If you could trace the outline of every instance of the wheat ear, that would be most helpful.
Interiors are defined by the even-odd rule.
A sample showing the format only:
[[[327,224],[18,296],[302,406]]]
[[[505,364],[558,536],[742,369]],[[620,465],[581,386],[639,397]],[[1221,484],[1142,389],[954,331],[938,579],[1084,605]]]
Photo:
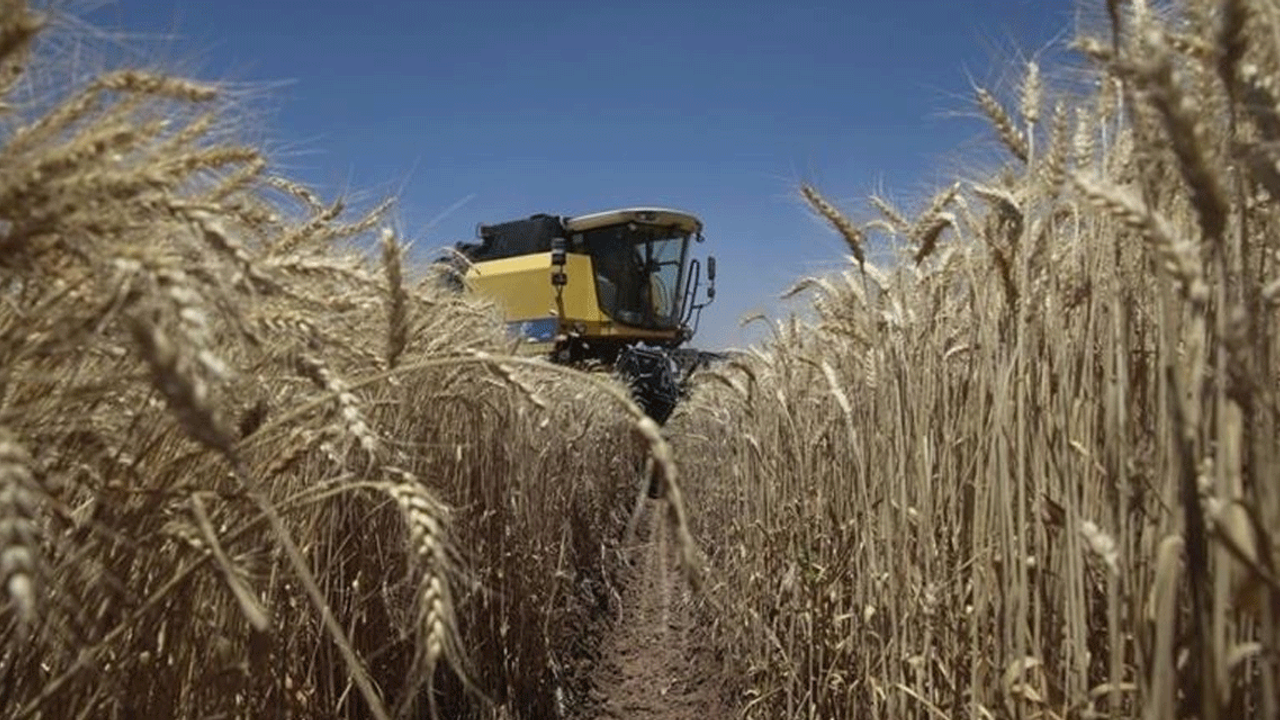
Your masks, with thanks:
[[[1078,175],[1073,178],[1090,203],[1111,215],[1131,229],[1139,233],[1162,261],[1164,266],[1179,283],[1179,288],[1186,298],[1198,304],[1207,302],[1209,293],[1195,246],[1187,241],[1177,239],[1172,226],[1164,217],[1149,209],[1143,201],[1127,190],[1103,185],[1096,181]]]
[[[181,355],[174,344],[157,324],[132,317],[129,322],[130,329],[150,370],[154,387],[160,392],[182,427],[192,438],[220,452],[230,453],[235,437],[222,421],[209,397],[207,385],[195,370],[190,360]]]
[[[16,611],[21,633],[25,635],[34,624],[37,616],[37,585],[39,553],[39,530],[35,520],[38,496],[30,456],[6,428],[0,426],[0,576],[6,595]]]
[[[0,98],[8,93],[23,73],[24,61],[32,40],[37,35],[43,24],[40,17],[30,11],[25,0],[1,0],[0,5]],[[0,102],[0,113],[8,108]]]
[[[388,367],[393,369],[407,345],[409,329],[408,308],[408,294],[404,285],[402,249],[389,228],[382,233],[381,240],[383,265],[387,281],[388,338],[387,342],[386,361]]]
[[[1228,197],[1218,176],[1197,110],[1192,99],[1183,93],[1174,70],[1173,58],[1158,33],[1153,32],[1148,35],[1149,54],[1152,58],[1144,68],[1141,77],[1169,137],[1171,146],[1199,217],[1202,232],[1206,240],[1220,240],[1230,211]]]
[[[890,203],[886,199],[877,195],[873,195],[868,199],[874,207],[880,212],[887,224],[890,231],[896,233],[904,232],[910,225],[906,218]]]
[[[1033,125],[1038,122],[1040,115],[1041,98],[1043,89],[1042,78],[1039,63],[1033,61],[1028,63],[1026,75],[1024,77],[1020,99],[1020,111],[1024,121],[1029,125]]]
[[[943,211],[945,207],[953,201],[960,189],[960,183],[955,183],[935,196],[930,204],[911,227],[909,234],[911,241],[918,246],[913,261],[918,265],[936,249],[938,240],[945,229],[955,224],[954,216]]]
[[[415,629],[417,638],[414,662],[417,688],[425,682],[432,717],[436,716],[433,682],[436,668],[443,658],[465,682],[464,661],[449,580],[452,569],[445,530],[447,518],[446,509],[427,489],[416,476],[404,471],[388,468],[388,472],[398,477],[398,482],[386,485],[386,491],[395,502],[407,527],[409,544],[421,574],[416,602]],[[397,712],[401,716],[416,692],[406,693]]]
[[[370,458],[376,458],[381,444],[376,434],[371,428],[359,406],[356,397],[345,382],[334,374],[320,358],[309,355],[302,355],[298,361],[298,367],[302,375],[310,379],[320,388],[332,393],[339,409],[339,413],[348,432],[357,439],[358,443]]]
[[[810,206],[832,225],[845,241],[851,253],[860,266],[866,262],[863,247],[865,238],[862,232],[842,213],[833,205],[826,200],[812,185],[802,184],[800,190],[803,197]]]
[[[1025,163],[1029,156],[1029,149],[1027,139],[1017,128],[1012,118],[1005,109],[985,88],[977,87],[975,93],[978,103],[983,112],[994,127],[999,137],[1008,150],[1017,158]]]

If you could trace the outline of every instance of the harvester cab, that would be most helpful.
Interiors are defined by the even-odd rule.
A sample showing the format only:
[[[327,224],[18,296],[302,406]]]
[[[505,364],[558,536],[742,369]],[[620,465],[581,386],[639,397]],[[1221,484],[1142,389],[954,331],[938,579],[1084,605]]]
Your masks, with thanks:
[[[681,348],[696,332],[701,312],[714,298],[715,259],[707,257],[705,287],[701,261],[691,257],[692,245],[703,240],[701,220],[688,213],[662,208],[629,208],[572,217],[541,215],[477,228],[478,242],[458,244],[457,249],[470,262],[461,276],[466,287],[499,303],[511,332],[524,339],[522,351],[570,364],[597,364],[612,368],[629,379],[639,403],[658,423],[667,420],[691,371],[715,355]]]

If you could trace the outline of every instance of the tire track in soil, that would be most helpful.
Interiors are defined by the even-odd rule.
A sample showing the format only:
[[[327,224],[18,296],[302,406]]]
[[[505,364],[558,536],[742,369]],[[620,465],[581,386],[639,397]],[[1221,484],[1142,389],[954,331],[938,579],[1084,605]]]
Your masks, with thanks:
[[[593,675],[595,719],[618,718],[628,720],[717,720],[730,717],[717,699],[719,673],[694,639],[690,591],[679,569],[662,503],[648,501],[645,537],[626,550],[634,560],[622,598],[620,615],[603,647],[602,662]]]

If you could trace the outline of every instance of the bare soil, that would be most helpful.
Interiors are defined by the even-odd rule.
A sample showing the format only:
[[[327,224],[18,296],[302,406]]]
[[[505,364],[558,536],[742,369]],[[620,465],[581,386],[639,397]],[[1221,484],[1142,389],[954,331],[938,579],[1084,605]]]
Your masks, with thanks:
[[[621,593],[621,610],[603,639],[601,661],[592,674],[591,700],[581,718],[641,720],[717,720],[732,716],[719,700],[721,669],[698,638],[693,617],[693,596],[679,569],[672,538],[660,502],[647,502],[635,544],[623,550],[629,566],[623,573],[624,587]]]

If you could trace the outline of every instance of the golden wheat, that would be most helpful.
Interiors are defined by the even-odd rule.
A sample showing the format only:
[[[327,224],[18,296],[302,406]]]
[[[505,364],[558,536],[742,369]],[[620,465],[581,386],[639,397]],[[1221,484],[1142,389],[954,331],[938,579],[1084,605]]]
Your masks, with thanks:
[[[261,151],[235,142],[236,113],[216,86],[125,69],[105,73],[81,87],[29,89],[49,96],[37,106],[11,109],[0,143],[0,408],[0,559],[5,587],[0,614],[0,671],[6,679],[2,717],[389,717],[391,710],[433,706],[443,715],[476,717],[499,710],[544,717],[566,688],[544,681],[556,664],[585,651],[586,614],[596,602],[578,589],[609,584],[620,567],[600,560],[624,538],[625,519],[617,509],[636,496],[636,468],[652,446],[671,482],[673,512],[683,514],[664,438],[634,439],[637,411],[619,384],[501,355],[506,342],[494,309],[452,294],[410,264],[394,237],[384,240],[382,266],[364,254],[390,206],[386,200],[348,221],[343,200],[326,199],[275,174]],[[0,64],[6,93],[27,55],[39,19],[20,2],[6,0],[0,13]]]
[[[676,453],[714,584],[711,623],[720,649],[741,656],[734,675],[746,717],[1271,717],[1277,710],[1277,676],[1260,655],[1279,647],[1272,579],[1280,495],[1265,478],[1276,469],[1274,314],[1266,303],[1275,296],[1274,218],[1257,193],[1276,189],[1275,33],[1280,16],[1269,3],[1241,1],[1217,6],[1194,1],[1166,7],[1108,2],[1112,42],[1077,42],[1093,62],[1094,96],[1061,95],[1045,128],[1039,114],[1053,74],[1033,62],[1024,78],[1018,123],[986,89],[974,90],[1000,141],[1021,164],[995,178],[966,182],[951,202],[962,230],[935,263],[878,272],[876,295],[847,290],[848,269],[795,287],[813,292],[811,323],[778,323],[770,341],[698,387],[691,409],[678,417]],[[873,197],[887,228],[902,227]]]

